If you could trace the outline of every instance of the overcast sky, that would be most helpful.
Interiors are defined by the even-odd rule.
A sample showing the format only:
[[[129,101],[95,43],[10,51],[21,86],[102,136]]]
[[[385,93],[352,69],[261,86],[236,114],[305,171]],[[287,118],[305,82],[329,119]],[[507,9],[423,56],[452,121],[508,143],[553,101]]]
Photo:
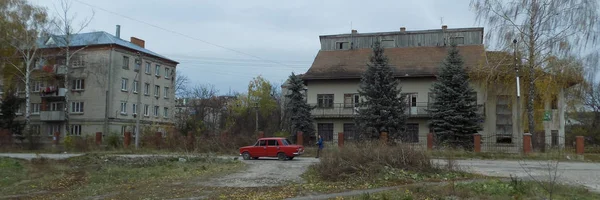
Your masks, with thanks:
[[[396,31],[403,26],[410,30],[437,29],[441,28],[442,22],[452,28],[477,27],[474,15],[469,6],[469,0],[391,0],[387,1],[325,0],[279,1],[274,0],[246,1],[221,0],[215,1],[185,0],[72,0],[72,9],[78,19],[89,17],[94,10],[95,14],[90,25],[84,31],[105,31],[115,35],[115,25],[121,25],[121,38],[128,40],[133,36],[145,40],[146,48],[180,62],[176,72],[186,74],[193,84],[214,84],[222,94],[232,91],[246,92],[248,83],[254,76],[261,75],[274,83],[282,83],[291,72],[302,73],[307,71],[320,48],[319,35],[349,33],[352,28],[362,32]],[[60,5],[60,0],[31,0],[33,3],[48,7],[50,15],[55,15]]]

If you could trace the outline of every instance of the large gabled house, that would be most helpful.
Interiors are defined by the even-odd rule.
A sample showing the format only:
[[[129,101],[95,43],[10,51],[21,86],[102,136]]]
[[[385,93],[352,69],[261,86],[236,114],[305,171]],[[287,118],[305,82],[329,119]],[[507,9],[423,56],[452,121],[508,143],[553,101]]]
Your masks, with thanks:
[[[337,141],[337,132],[343,132],[346,140],[351,140],[355,137],[354,118],[357,113],[357,102],[361,100],[358,91],[360,79],[372,52],[372,44],[379,40],[385,49],[384,54],[388,57],[389,65],[394,69],[394,76],[401,81],[402,93],[406,98],[408,120],[404,142],[426,144],[427,134],[431,132],[428,125],[429,117],[428,108],[432,101],[430,89],[437,76],[438,70],[447,54],[447,48],[452,42],[456,43],[467,68],[489,64],[488,55],[483,44],[484,28],[462,28],[450,29],[443,25],[441,29],[408,31],[404,28],[393,32],[359,33],[355,30],[348,34],[328,35],[320,36],[321,47],[311,67],[302,77],[307,88],[307,102],[316,108],[311,112],[315,119],[317,132],[327,141]],[[487,144],[502,146],[508,151],[518,151],[522,144],[523,127],[520,132],[517,126],[512,125],[519,123],[516,113],[516,95],[498,90],[489,90],[473,82],[473,86],[477,93],[477,101],[479,112],[485,119],[481,121],[483,129],[480,133]],[[562,145],[565,141],[553,141],[549,135],[564,136],[564,106],[557,106],[564,104],[564,96],[561,92],[552,108],[554,119],[544,124],[550,134],[546,134],[546,144]]]

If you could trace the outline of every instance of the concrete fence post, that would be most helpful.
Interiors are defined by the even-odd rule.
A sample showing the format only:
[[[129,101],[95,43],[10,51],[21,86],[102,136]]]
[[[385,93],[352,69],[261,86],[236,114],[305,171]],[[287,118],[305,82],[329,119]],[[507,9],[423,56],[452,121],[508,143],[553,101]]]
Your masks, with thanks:
[[[427,136],[427,150],[432,150],[433,148],[433,133],[428,133]]]
[[[576,136],[576,154],[579,155],[583,155],[584,153],[584,136]]]
[[[95,141],[96,145],[101,145],[102,143],[102,132],[96,132],[95,139]]]
[[[532,149],[532,145],[531,140],[532,134],[528,133],[525,133],[523,136],[523,152],[524,154],[528,154],[531,153]]]
[[[478,153],[481,152],[481,134],[474,134],[474,152]]]
[[[339,132],[338,135],[338,147],[343,147],[344,143],[344,134],[343,132]]]
[[[124,135],[124,147],[127,148],[128,148],[131,142],[131,132],[125,132]]]
[[[297,136],[296,141],[297,145],[303,145],[303,132],[301,131],[297,131],[296,138]]]

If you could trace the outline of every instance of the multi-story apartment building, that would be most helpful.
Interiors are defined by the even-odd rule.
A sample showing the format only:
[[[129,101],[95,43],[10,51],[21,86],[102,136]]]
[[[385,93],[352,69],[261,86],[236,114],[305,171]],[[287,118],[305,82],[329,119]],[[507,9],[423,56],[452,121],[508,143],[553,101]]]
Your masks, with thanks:
[[[36,66],[35,79],[31,85],[31,126],[33,130],[43,135],[51,135],[57,132],[64,136],[68,129],[71,135],[78,135],[92,134],[97,132],[108,133],[122,133],[126,131],[135,132],[136,117],[140,118],[142,128],[154,125],[164,132],[165,127],[173,125],[173,115],[175,104],[175,82],[177,62],[145,48],[145,41],[134,37],[129,41],[121,40],[118,27],[116,36],[102,31],[71,35],[69,50],[73,55],[70,61],[70,67],[66,71],[65,62],[65,41],[63,36],[52,36],[40,38],[41,53],[43,57]],[[65,88],[65,75],[68,71],[69,87]],[[69,109],[69,116],[65,115],[64,109]],[[68,103],[65,105],[65,96],[68,96]],[[65,121],[69,120],[69,127],[65,126]],[[23,104],[19,111],[25,111]],[[24,86],[19,86],[22,92]],[[20,97],[24,97],[21,91]]]
[[[393,68],[395,77],[400,80],[402,92],[406,97],[408,121],[405,135],[404,142],[418,143],[425,144],[427,135],[430,131],[428,124],[430,116],[427,109],[432,102],[430,89],[435,81],[438,70],[447,54],[447,48],[452,41],[457,44],[466,68],[488,63],[487,56],[490,52],[486,52],[483,43],[484,28],[464,28],[450,29],[443,25],[442,29],[413,31],[408,31],[404,28],[394,32],[366,33],[359,33],[354,30],[349,34],[327,35],[320,36],[321,47],[311,67],[302,77],[307,88],[307,102],[315,107],[312,111],[317,131],[325,140],[336,141],[338,132],[345,132],[345,139],[354,139],[354,118],[357,113],[357,103],[361,98],[357,93],[361,76],[366,69],[372,51],[371,47],[375,41],[380,41],[382,46],[386,48],[384,53],[389,59],[388,64]],[[489,90],[477,84],[472,84],[477,93],[477,103],[480,107],[479,112],[485,119],[481,122],[483,129],[480,133],[485,138],[486,142],[493,141],[499,144],[513,146],[518,150],[523,130],[513,125],[519,123],[516,112],[517,102],[514,94],[497,92],[501,90]],[[553,113],[553,120],[543,124],[546,129],[546,144],[564,143],[564,141],[551,141],[551,135],[564,137],[564,106],[550,106]],[[564,105],[564,96],[561,92],[557,98],[556,105]],[[525,101],[521,97],[521,105]]]

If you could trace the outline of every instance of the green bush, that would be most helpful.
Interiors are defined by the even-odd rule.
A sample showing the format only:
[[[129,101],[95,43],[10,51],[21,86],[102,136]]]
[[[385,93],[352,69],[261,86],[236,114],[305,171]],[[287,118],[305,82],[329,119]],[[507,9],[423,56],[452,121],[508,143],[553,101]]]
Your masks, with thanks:
[[[109,147],[117,148],[121,146],[122,142],[121,143],[121,138],[118,134],[113,132],[114,133],[110,133],[106,140]]]

